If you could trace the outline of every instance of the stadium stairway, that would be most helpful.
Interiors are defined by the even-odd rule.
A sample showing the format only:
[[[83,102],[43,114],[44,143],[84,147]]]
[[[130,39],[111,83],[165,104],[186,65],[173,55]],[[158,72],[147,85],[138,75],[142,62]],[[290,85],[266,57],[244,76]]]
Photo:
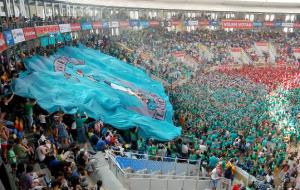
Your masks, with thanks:
[[[103,181],[103,186],[108,190],[126,190],[119,180],[116,177],[109,168],[109,166],[105,158],[105,153],[101,152],[97,152],[97,154],[93,156],[95,165],[94,164],[95,171],[91,177],[93,181],[96,181],[100,179]]]

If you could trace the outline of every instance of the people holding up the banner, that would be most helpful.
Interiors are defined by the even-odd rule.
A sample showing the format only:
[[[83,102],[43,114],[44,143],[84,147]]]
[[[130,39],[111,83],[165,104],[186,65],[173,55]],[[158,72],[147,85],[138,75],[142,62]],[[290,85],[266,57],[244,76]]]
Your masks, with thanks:
[[[34,123],[33,120],[33,107],[36,103],[36,101],[32,102],[31,102],[29,98],[27,98],[25,103],[24,106],[25,116],[27,120],[27,128],[31,130],[35,130],[36,129],[32,129]]]
[[[85,135],[85,131],[84,124],[87,119],[88,119],[88,115],[84,112],[84,113],[83,117],[80,113],[77,113],[74,119],[76,124],[77,132],[78,143],[84,143],[86,142]]]

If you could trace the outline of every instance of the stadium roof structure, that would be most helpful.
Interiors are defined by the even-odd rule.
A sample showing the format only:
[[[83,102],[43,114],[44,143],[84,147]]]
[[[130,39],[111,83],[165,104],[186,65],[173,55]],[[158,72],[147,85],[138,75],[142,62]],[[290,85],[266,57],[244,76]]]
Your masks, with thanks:
[[[117,7],[140,8],[158,9],[177,10],[194,10],[211,11],[215,11],[242,12],[259,12],[264,13],[268,12],[273,13],[300,13],[300,0],[63,0],[66,2],[70,2],[78,4],[94,5],[98,5],[112,7]]]

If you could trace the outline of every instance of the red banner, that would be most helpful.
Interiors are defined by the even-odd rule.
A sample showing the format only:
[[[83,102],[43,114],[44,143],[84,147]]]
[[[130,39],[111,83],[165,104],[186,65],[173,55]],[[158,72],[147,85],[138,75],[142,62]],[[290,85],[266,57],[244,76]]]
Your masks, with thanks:
[[[294,53],[300,53],[300,48],[294,48],[293,52],[294,50]]]
[[[59,26],[57,25],[49,25],[48,28],[48,33],[58,33],[60,30]]]
[[[124,21],[119,21],[119,26],[122,27],[129,27],[130,25],[129,26],[129,21],[127,20],[122,20]]]
[[[29,40],[34,39],[37,37],[35,32],[35,28],[33,27],[25,27],[27,28],[23,28],[23,32],[24,34],[25,40]]]
[[[268,46],[268,43],[266,42],[256,42],[256,46]]]
[[[294,28],[300,28],[300,23],[294,23]]]
[[[209,26],[209,21],[207,20],[201,20],[201,22],[200,20],[198,24],[201,26]]]
[[[227,28],[242,29],[252,29],[253,27],[253,22],[248,20],[223,20],[222,23],[223,28]]]
[[[59,31],[59,26],[57,25],[49,25],[47,26],[37,26],[33,28],[35,28],[35,32],[37,36],[41,36],[46,35],[49,33],[58,33]]]
[[[160,22],[159,24],[159,21],[153,20],[149,22],[150,24],[150,26],[155,27],[159,26]]]
[[[182,51],[177,51],[173,53],[174,56],[178,58],[181,58],[185,56],[185,53]]]
[[[35,28],[35,32],[37,36],[39,36],[46,35],[48,32],[48,27],[46,26],[35,26],[37,27],[33,27]]]
[[[2,33],[0,33],[0,52],[3,52],[6,48],[7,50],[7,48],[4,37]]]
[[[81,30],[81,26],[80,23],[71,23],[71,31],[80,31]]]
[[[172,20],[171,23],[173,26],[177,26],[180,25],[180,21],[178,20]]]
[[[242,49],[240,48],[231,48],[231,52],[242,52]]]
[[[264,22],[264,26],[271,27],[273,27],[275,25],[274,22]]]
[[[99,21],[95,22],[92,23],[93,29],[97,29],[102,28],[102,23]]]

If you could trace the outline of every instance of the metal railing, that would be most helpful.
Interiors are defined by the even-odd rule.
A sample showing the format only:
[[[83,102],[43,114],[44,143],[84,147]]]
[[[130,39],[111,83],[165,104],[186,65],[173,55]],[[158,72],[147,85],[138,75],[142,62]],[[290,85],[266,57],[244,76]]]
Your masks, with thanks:
[[[172,174],[168,175],[162,174],[154,174],[132,173],[125,170],[127,169],[122,169],[117,161],[114,153],[110,151],[107,151],[109,167],[114,174],[123,185],[130,190],[135,190],[141,188],[147,190],[154,190],[158,189],[167,190],[173,190],[177,189],[184,190],[198,190],[211,189],[213,185],[211,178],[207,177],[199,176],[200,172],[193,176],[189,175],[180,175]],[[217,189],[230,189],[231,185],[231,180],[221,177],[217,181]],[[185,161],[187,164],[195,160],[181,159],[174,159],[175,165],[179,161]],[[128,158],[139,155],[144,156],[144,161],[147,156],[143,154],[130,153]],[[161,158],[163,157],[155,156],[155,158]],[[162,159],[162,165],[165,159]]]

